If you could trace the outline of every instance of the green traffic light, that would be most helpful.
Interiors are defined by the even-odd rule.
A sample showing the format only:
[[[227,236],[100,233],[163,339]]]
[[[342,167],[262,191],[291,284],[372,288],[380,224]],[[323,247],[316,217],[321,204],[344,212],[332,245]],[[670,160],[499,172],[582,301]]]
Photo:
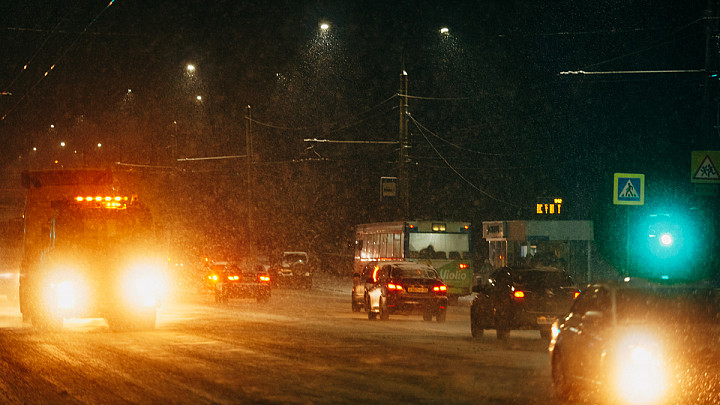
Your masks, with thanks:
[[[671,234],[669,233],[665,233],[660,236],[660,242],[662,246],[668,247],[672,245],[673,243],[673,238]]]

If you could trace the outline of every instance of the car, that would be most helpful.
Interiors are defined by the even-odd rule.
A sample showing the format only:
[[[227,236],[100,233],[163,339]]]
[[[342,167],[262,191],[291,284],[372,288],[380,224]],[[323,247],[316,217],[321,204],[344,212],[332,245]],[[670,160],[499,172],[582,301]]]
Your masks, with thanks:
[[[566,400],[583,395],[606,399],[613,403],[718,403],[720,399],[720,348],[717,343],[720,330],[720,289],[717,283],[706,282],[676,283],[643,279],[626,278],[621,281],[594,284],[585,289],[575,302],[568,314],[553,325],[553,337],[549,346],[553,386],[557,397]]]
[[[364,284],[364,307],[370,320],[376,319],[387,320],[391,314],[399,314],[408,315],[421,312],[424,321],[432,321],[434,316],[438,323],[445,322],[448,302],[447,287],[443,282],[438,273],[433,267],[415,262],[395,261],[397,262],[379,262],[365,275]]]
[[[233,263],[228,263],[220,273],[219,279],[215,286],[215,302],[226,303],[232,298],[256,298],[257,302],[267,302],[271,296],[270,276],[261,264],[247,269],[241,269],[241,267]]]
[[[205,265],[204,272],[205,287],[207,287],[210,291],[214,291],[217,283],[221,280],[222,274],[225,270],[229,263],[225,261],[218,261],[216,262],[212,262]]]
[[[566,314],[580,291],[570,276],[564,270],[553,267],[534,267],[530,268],[516,267],[502,267],[491,273],[488,284],[478,285],[472,288],[477,294],[472,301],[470,315],[471,334],[475,338],[482,337],[485,329],[496,329],[497,339],[506,339],[513,329],[539,329],[541,338],[549,339],[551,335],[551,326],[555,319]]]
[[[310,289],[312,288],[313,269],[309,262],[309,258],[306,252],[293,251],[289,252],[283,252],[281,257],[280,264],[271,269],[273,285],[277,287],[286,287]]]
[[[365,265],[360,273],[353,273],[353,286],[351,292],[351,307],[353,312],[360,312],[365,306],[365,289],[366,281],[372,274],[379,263],[375,261],[371,261]]]

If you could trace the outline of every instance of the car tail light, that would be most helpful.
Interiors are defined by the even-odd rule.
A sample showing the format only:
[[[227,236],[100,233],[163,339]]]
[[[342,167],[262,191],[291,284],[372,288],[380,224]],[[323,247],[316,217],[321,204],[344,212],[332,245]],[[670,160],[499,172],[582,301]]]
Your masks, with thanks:
[[[387,287],[388,287],[389,290],[396,291],[402,291],[403,288],[402,285],[392,283],[388,283]]]
[[[525,295],[524,291],[520,290],[517,290],[513,292],[513,297],[518,300],[520,300],[524,299]]]
[[[468,264],[464,263],[461,263],[458,265],[459,269],[466,269],[468,268]]]
[[[239,280],[239,276],[235,275],[229,275],[228,278],[228,280],[233,281],[235,281]]]
[[[260,282],[270,282],[270,277],[267,275],[259,275],[258,278]]]
[[[575,299],[580,295],[580,291],[575,291],[573,295],[574,300]]]
[[[439,294],[445,294],[447,291],[447,286],[443,284],[440,284],[433,287],[433,291]]]

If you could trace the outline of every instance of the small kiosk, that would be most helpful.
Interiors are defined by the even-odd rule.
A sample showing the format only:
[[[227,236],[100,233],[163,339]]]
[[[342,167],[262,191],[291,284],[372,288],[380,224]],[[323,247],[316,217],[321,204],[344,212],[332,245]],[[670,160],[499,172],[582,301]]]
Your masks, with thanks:
[[[505,221],[483,221],[483,237],[489,244],[489,260],[494,269],[505,266],[550,266],[562,268],[578,282],[592,282],[591,259],[591,247],[594,237],[592,221],[570,220],[509,220]]]

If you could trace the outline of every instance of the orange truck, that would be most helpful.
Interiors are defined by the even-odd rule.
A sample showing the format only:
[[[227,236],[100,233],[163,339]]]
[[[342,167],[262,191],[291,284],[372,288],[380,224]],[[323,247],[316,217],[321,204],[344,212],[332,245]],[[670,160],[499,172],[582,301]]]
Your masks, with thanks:
[[[164,292],[163,256],[149,209],[140,202],[136,195],[117,193],[111,170],[95,169],[63,169],[22,172],[22,184],[27,190],[24,219],[23,255],[19,280],[19,301],[23,319],[41,330],[60,330],[66,318],[105,318],[112,330],[139,329],[154,329],[156,321],[156,313]]]

